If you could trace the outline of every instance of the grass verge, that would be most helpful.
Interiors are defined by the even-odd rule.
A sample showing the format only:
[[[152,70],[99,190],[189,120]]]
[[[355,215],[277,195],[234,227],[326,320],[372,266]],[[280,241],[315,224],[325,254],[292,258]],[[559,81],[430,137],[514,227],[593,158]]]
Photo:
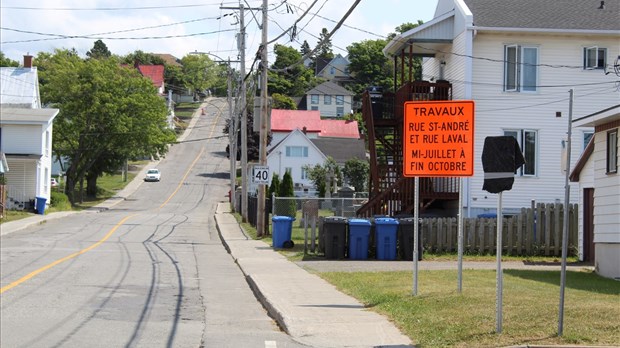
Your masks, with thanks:
[[[387,316],[417,345],[425,347],[486,347],[535,344],[540,345],[613,345],[620,342],[620,282],[604,278],[589,272],[568,272],[567,279],[564,320],[564,333],[562,337],[557,337],[560,273],[556,271],[504,270],[503,315],[502,334],[496,334],[495,309],[495,271],[465,270],[463,274],[463,292],[459,295],[455,289],[457,271],[420,271],[419,278],[418,296],[412,296],[411,272],[346,272],[320,273],[319,275],[342,291],[356,298],[373,310]]]

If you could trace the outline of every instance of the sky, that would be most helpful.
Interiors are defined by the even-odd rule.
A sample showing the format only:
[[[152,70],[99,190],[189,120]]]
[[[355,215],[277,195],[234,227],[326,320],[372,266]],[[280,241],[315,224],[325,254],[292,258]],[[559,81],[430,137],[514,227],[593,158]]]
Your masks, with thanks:
[[[21,63],[25,54],[36,56],[38,52],[52,52],[57,48],[74,48],[82,57],[90,50],[97,39],[101,39],[113,54],[124,55],[139,50],[152,53],[168,53],[180,58],[192,52],[210,53],[212,59],[237,60],[238,54],[235,36],[239,31],[239,11],[220,7],[239,7],[239,1],[189,0],[180,0],[173,2],[166,0],[51,0],[36,2],[26,2],[22,0],[0,0],[0,50],[8,57]],[[347,55],[346,47],[355,42],[384,38],[402,23],[431,20],[438,0],[361,0],[339,30],[332,37],[332,47],[334,54]],[[296,26],[297,34],[292,42],[289,34],[274,42],[298,48],[305,39],[313,49],[318,41],[322,28],[333,29],[355,2],[354,0],[269,0],[268,39],[272,40],[291,27],[310,5],[315,4]],[[245,20],[247,36],[246,61],[251,63],[261,41],[261,30],[257,23],[262,21],[261,12],[257,10],[250,11],[246,8],[259,8],[263,2],[259,0],[242,0],[245,8]],[[273,43],[268,49],[273,52]]]

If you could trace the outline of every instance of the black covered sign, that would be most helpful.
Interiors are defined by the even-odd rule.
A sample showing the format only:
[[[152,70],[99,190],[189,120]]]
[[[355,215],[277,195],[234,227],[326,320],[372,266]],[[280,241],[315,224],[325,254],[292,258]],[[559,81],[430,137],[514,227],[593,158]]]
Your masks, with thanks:
[[[482,156],[482,160],[484,175],[483,189],[491,193],[499,193],[503,191],[511,190],[514,180],[514,172],[524,164],[525,160],[518,144],[515,138],[511,136],[497,136],[493,137],[486,137],[484,144]]]

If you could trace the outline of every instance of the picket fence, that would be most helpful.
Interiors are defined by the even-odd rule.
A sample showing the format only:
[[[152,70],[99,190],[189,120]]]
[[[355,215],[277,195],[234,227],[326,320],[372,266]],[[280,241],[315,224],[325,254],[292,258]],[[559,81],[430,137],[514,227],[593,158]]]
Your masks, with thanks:
[[[502,241],[503,254],[512,255],[530,256],[532,255],[561,256],[564,214],[563,204],[555,203],[537,203],[535,208],[522,208],[519,214],[503,218]],[[458,244],[458,225],[457,218],[422,218],[419,230],[425,250],[437,252],[457,252]],[[463,249],[465,253],[494,254],[496,249],[497,218],[465,218],[463,222]],[[568,211],[569,215],[568,254],[573,255],[577,254],[578,231],[578,205],[570,204]]]

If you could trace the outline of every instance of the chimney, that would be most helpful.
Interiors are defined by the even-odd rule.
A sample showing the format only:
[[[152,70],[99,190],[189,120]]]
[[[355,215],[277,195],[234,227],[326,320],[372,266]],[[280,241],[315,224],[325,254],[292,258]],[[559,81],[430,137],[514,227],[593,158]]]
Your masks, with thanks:
[[[24,68],[32,68],[32,62],[33,56],[32,56],[28,54],[24,55],[24,65],[23,63]]]
[[[305,125],[302,130],[302,131],[305,135],[307,132],[307,128]]]

